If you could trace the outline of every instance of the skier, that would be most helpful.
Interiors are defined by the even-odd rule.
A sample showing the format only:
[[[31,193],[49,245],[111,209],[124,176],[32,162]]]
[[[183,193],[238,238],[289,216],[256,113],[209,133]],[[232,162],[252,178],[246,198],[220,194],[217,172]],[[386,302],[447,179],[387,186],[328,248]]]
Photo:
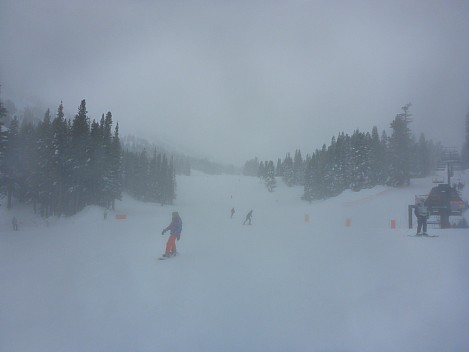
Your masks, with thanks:
[[[182,221],[178,213],[179,212],[172,212],[172,220],[169,226],[162,231],[162,235],[164,235],[166,231],[170,230],[170,235],[167,242],[165,254],[162,256],[166,258],[171,256],[176,255],[176,240],[180,241],[180,237],[182,230]]]
[[[248,214],[247,214],[244,222],[243,225],[245,225],[247,221],[249,221],[249,225],[251,225],[252,216],[253,210],[250,210]]]
[[[13,231],[18,231],[18,222],[16,216],[14,216],[12,220]]]
[[[427,232],[427,220],[429,217],[429,211],[427,207],[426,205],[425,207],[424,201],[420,200],[416,205],[414,213],[417,218],[418,225],[417,228],[417,235],[422,235],[421,231],[423,227],[423,235],[428,235]]]
[[[232,218],[235,212],[235,210],[233,207],[231,210],[231,218]]]

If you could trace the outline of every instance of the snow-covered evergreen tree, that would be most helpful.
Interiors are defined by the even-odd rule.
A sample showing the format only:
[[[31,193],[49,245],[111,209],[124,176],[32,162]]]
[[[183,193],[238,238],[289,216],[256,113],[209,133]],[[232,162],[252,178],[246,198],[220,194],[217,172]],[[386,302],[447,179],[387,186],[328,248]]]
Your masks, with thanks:
[[[5,157],[5,153],[7,142],[7,135],[6,131],[4,127],[5,123],[5,119],[8,112],[0,99],[0,195],[5,192],[4,186],[6,179],[6,173],[5,166],[6,168]]]
[[[301,153],[299,149],[295,151],[295,155],[293,161],[293,181],[294,185],[304,185],[304,178],[305,168],[303,160]]]
[[[412,155],[413,159],[411,164],[412,166],[411,170],[412,177],[424,177],[430,173],[434,166],[431,160],[431,150],[424,135],[423,132],[420,136],[418,143],[415,143],[413,147],[413,151]]]
[[[162,197],[160,201],[161,205],[171,204],[175,198],[175,174],[172,162],[172,160],[168,160],[167,156],[163,154],[161,171],[161,175]]]
[[[71,130],[71,156],[74,178],[72,186],[68,191],[73,195],[72,205],[74,214],[88,204],[89,196],[92,191],[90,169],[91,154],[90,135],[90,124],[86,108],[86,101],[82,100],[74,119],[73,120]]]
[[[351,138],[351,162],[353,166],[351,173],[351,181],[350,188],[355,191],[358,191],[362,189],[370,186],[370,174],[371,170],[370,161],[370,149],[371,135],[363,133],[356,130]]]
[[[64,117],[63,106],[62,101],[57,110],[56,116],[52,122],[52,128],[53,132],[52,139],[52,151],[53,149],[51,167],[54,180],[54,187],[52,205],[52,211],[54,215],[60,215],[68,213],[65,204],[66,204],[65,190],[67,189],[67,180],[70,180],[71,170],[67,158],[69,154],[69,133],[67,122]]]
[[[7,143],[4,152],[4,172],[3,187],[5,188],[5,192],[7,196],[7,208],[11,210],[13,196],[21,198],[26,191],[23,186],[26,180],[24,167],[24,163],[26,160],[33,161],[29,157],[24,154],[29,143],[21,143],[18,119],[15,116],[10,125],[6,137]]]
[[[34,188],[37,191],[35,199],[41,207],[39,208],[41,216],[48,218],[52,213],[52,205],[54,190],[54,185],[57,181],[54,173],[53,158],[54,154],[53,143],[53,127],[51,121],[50,109],[48,109],[45,114],[43,121],[38,124],[37,129],[37,140],[36,144],[37,148],[37,158],[35,167]]]
[[[257,157],[256,158],[249,160],[245,163],[243,170],[243,175],[248,176],[258,176],[259,168],[259,161]]]
[[[269,192],[273,192],[276,186],[275,171],[275,169],[273,161],[270,161],[265,163],[265,172],[263,178],[265,184]]]
[[[294,169],[293,160],[290,155],[290,153],[287,153],[282,165],[283,175],[283,179],[286,185],[290,187],[294,185],[295,184],[295,180]]]
[[[316,150],[313,154],[307,166],[307,170],[305,174],[305,179],[304,194],[303,198],[308,201],[311,201],[315,199],[323,199],[327,197],[328,191],[328,187],[327,183],[329,179],[326,180],[328,162],[327,161],[327,150],[325,144],[321,150]]]
[[[280,177],[284,177],[282,176],[284,175],[282,162],[280,158],[277,159],[276,176]]]
[[[7,142],[5,150],[5,174],[4,185],[7,196],[7,207],[11,209],[13,197],[21,202],[25,201],[34,200],[37,191],[34,187],[37,158],[36,131],[31,122],[23,122],[19,128],[19,120],[15,117],[11,122],[7,134]]]
[[[409,109],[411,105],[410,103],[402,107],[403,113],[397,114],[391,125],[393,132],[390,140],[389,151],[390,163],[388,184],[394,186],[401,186],[409,183],[410,179],[411,161],[411,149],[412,145],[411,132],[408,126],[411,123]]]
[[[463,166],[465,169],[469,169],[469,111],[466,115],[465,126],[465,135],[462,152],[461,154],[462,158],[462,162]]]
[[[258,170],[257,173],[257,177],[261,178],[261,179],[265,177],[266,173],[266,167],[263,161],[262,160],[259,164]]]
[[[386,160],[386,144],[379,138],[378,130],[375,125],[372,130],[371,136],[370,147],[370,185],[372,186],[382,184],[386,181],[386,167],[387,169]],[[383,139],[387,138],[384,134]]]

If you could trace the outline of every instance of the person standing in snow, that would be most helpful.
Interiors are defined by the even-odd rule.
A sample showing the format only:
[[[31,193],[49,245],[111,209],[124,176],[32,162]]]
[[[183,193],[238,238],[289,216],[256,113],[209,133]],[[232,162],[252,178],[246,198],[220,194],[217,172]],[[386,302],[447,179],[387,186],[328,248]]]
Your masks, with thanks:
[[[252,216],[253,210],[250,210],[248,214],[247,214],[244,222],[243,225],[245,225],[247,221],[249,221],[249,225],[251,225]]]
[[[172,220],[168,227],[167,227],[162,231],[162,235],[164,235],[166,231],[170,230],[170,235],[167,242],[166,247],[165,253],[162,257],[169,257],[176,254],[176,240],[180,241],[180,237],[182,230],[182,221],[180,215],[176,212],[172,212]]]
[[[233,207],[231,210],[231,217],[232,219],[235,212],[235,210]]]
[[[417,224],[418,222],[417,231],[417,235],[422,235],[421,231],[423,227],[423,235],[427,235],[427,220],[429,217],[429,211],[427,207],[426,205],[425,207],[424,201],[419,201],[416,206],[415,209],[414,213],[417,218]]]
[[[18,231],[18,222],[16,216],[14,216],[12,220],[13,231]]]

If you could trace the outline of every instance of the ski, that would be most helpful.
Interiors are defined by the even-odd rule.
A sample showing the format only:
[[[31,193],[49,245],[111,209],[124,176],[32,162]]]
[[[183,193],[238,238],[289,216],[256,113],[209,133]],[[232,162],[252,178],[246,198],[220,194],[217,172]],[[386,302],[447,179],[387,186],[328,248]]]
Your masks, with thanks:
[[[407,235],[410,237],[439,237],[438,235],[434,235],[422,234],[417,234],[415,235]]]

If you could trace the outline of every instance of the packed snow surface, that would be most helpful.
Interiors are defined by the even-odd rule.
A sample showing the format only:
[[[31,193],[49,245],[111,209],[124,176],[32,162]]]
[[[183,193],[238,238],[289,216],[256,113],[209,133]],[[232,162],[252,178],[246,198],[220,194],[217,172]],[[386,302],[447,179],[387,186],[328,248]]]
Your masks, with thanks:
[[[276,191],[270,194],[257,178],[237,176],[212,176],[196,174],[189,177],[178,177],[178,198],[172,207],[139,202],[125,195],[105,221],[100,207],[88,207],[76,216],[45,221],[18,207],[8,212],[3,199],[0,214],[0,352],[78,351],[237,351],[358,351],[464,351],[469,347],[469,231],[465,229],[440,230],[429,226],[429,233],[440,236],[435,238],[408,237],[416,231],[408,229],[407,206],[414,203],[414,195],[427,194],[433,185],[430,179],[413,180],[411,186],[399,189],[379,187],[359,192],[347,191],[335,198],[309,203],[301,201],[302,187],[288,188],[279,179]],[[184,224],[177,257],[159,262],[167,239],[160,231],[170,223],[172,211],[179,211]],[[242,225],[245,215],[253,209],[253,225]],[[19,231],[12,231],[11,220],[15,215],[19,220]],[[116,220],[117,213],[126,215],[126,219]],[[237,212],[230,218],[233,206]],[[393,219],[397,228],[390,228]]]

